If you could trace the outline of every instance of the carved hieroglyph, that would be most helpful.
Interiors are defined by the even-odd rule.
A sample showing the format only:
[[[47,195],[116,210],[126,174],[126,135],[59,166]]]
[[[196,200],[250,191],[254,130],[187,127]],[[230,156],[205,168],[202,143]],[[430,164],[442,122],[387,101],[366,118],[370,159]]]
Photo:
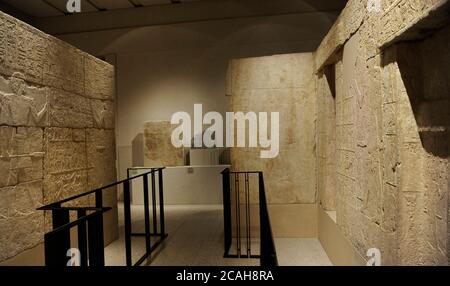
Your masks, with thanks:
[[[84,53],[13,18],[0,12],[0,226],[0,262],[12,257],[42,242],[44,233],[51,225],[50,214],[35,210],[40,206],[111,183],[116,180],[114,126],[114,68],[108,64]],[[112,210],[110,214],[105,215],[105,236],[107,243],[116,237],[117,219],[116,210]],[[115,190],[110,190],[104,197],[104,205],[116,207]],[[77,205],[89,206],[93,201],[91,197],[73,203]]]
[[[442,28],[448,20],[449,2],[437,0],[423,1],[417,0],[381,1],[381,11],[372,11],[366,7],[367,1],[351,0],[319,47],[315,55],[318,90],[329,89],[329,82],[319,79],[326,69],[334,66],[336,93],[335,103],[336,149],[335,159],[336,192],[327,192],[321,187],[319,197],[334,195],[335,199],[338,227],[363,258],[369,248],[375,247],[381,249],[382,265],[446,265],[450,256],[450,238],[448,213],[448,154],[449,150],[448,75],[445,71],[449,61],[448,42],[448,27]],[[318,115],[320,123],[326,121],[328,114],[325,105],[319,105]],[[420,39],[410,44],[388,46],[407,39]],[[327,169],[326,160],[319,160],[319,170]],[[436,33],[431,37],[425,38],[427,29]],[[319,132],[325,130],[319,124]],[[326,93],[317,93],[320,98]],[[319,140],[325,138],[319,133]],[[327,154],[319,151],[319,155]]]

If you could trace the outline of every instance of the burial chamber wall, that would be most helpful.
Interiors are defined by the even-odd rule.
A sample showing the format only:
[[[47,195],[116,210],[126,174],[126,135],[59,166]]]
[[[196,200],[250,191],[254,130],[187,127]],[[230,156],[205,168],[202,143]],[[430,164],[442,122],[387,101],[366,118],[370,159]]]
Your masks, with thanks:
[[[277,135],[270,133],[273,121],[271,112],[279,112],[279,151],[278,156],[271,158],[261,158],[261,151],[270,148],[231,148],[230,152],[231,162],[231,170],[236,171],[263,171],[265,188],[273,233],[275,237],[315,237],[317,232],[316,199],[317,194],[316,181],[316,144],[315,140],[316,126],[316,104],[314,74],[314,65],[312,53],[297,53],[262,57],[239,59],[232,60],[229,64],[227,79],[227,93],[230,97],[230,107],[233,112],[253,113],[267,112],[268,130],[269,139]],[[250,187],[256,186],[256,190],[250,192],[253,208],[251,213],[258,214],[258,184],[250,182]],[[252,233],[257,233],[258,224],[256,220],[250,224],[255,227]],[[245,127],[245,133],[248,139],[250,129],[248,122]],[[241,184],[245,178],[240,178]],[[237,130],[234,135],[236,140]],[[241,191],[245,186],[240,186]],[[246,201],[242,197],[241,202]],[[242,221],[241,226],[246,224]]]
[[[323,209],[336,211],[338,228],[359,254],[364,258],[369,248],[381,249],[381,265],[447,265],[449,236],[448,220],[449,202],[448,198],[449,174],[448,162],[449,148],[449,94],[448,67],[450,59],[449,48],[448,1],[390,1],[369,1],[378,3],[379,7],[367,7],[368,1],[350,0],[315,54],[318,112],[318,150],[319,200]]]
[[[6,14],[0,12],[0,262],[7,260],[42,243],[45,231],[51,228],[50,214],[35,210],[40,206],[108,184],[116,180],[114,121],[114,67],[93,57]],[[105,215],[105,239],[108,243],[117,236],[117,207]],[[116,197],[115,190],[110,190],[104,197],[105,205],[116,206]],[[93,202],[91,197],[76,202],[76,204],[86,206]]]

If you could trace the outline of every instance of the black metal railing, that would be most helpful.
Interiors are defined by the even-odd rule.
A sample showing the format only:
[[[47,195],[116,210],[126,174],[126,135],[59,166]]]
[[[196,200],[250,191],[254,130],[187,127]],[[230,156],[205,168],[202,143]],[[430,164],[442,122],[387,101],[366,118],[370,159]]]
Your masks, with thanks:
[[[264,179],[263,172],[232,172],[228,168],[222,171],[223,181],[223,201],[224,223],[224,258],[259,258],[261,266],[278,266],[271,227],[269,217],[265,192]],[[251,225],[254,220],[255,214],[259,215],[259,219],[255,220],[259,223],[259,231],[252,231],[252,226],[257,229],[257,225]],[[259,243],[259,254],[254,253],[254,247],[252,247],[255,243]],[[234,242],[235,248],[231,249]],[[254,237],[255,232],[259,235]],[[255,189],[259,193],[254,193]]]
[[[165,230],[163,188],[163,168],[153,168],[148,172],[132,177],[128,176],[127,179],[90,191],[49,204],[38,209],[44,211],[50,211],[52,218],[52,230],[44,235],[45,259],[46,266],[66,266],[69,259],[67,256],[68,252],[71,248],[71,229],[77,227],[78,248],[80,256],[80,266],[105,266],[104,243],[103,214],[111,210],[113,206],[104,206],[103,199],[103,192],[121,185],[123,186],[124,206],[125,252],[127,266],[140,265],[150,256],[152,252],[167,236]],[[143,182],[143,190],[145,201],[144,211],[145,213],[145,233],[132,233],[130,182],[142,178]],[[146,248],[146,253],[133,264],[131,238],[133,236],[145,236]],[[63,204],[70,204],[81,198],[89,196],[95,194],[95,207],[90,206],[84,207],[64,207]],[[149,176],[151,176],[152,191],[153,225],[153,233],[150,229],[149,192]],[[156,186],[155,181],[156,174],[158,178],[159,208],[160,213],[159,218],[160,223],[159,232],[158,229],[156,215]],[[151,245],[151,236],[159,236],[159,240]],[[76,212],[76,218],[71,222],[71,214]]]

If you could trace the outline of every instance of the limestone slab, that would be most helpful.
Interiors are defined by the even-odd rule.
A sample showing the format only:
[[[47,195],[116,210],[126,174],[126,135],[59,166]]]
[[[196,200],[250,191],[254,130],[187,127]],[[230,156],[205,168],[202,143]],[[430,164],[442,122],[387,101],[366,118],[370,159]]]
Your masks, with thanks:
[[[73,48],[73,47],[55,38],[48,38],[46,42],[45,57],[43,72],[43,84],[47,86],[55,87],[55,88],[83,95],[85,90],[84,85],[85,80],[84,67],[84,57],[82,52]]]
[[[90,98],[100,99],[113,101],[115,96],[115,75],[113,66],[103,61],[92,56],[86,55],[84,59],[85,89],[85,95]]]
[[[36,83],[42,83],[43,75],[43,69],[45,57],[46,42],[46,38],[43,33],[40,33],[35,29],[27,25],[0,11],[0,74],[10,76],[16,72],[24,73],[28,81]]]
[[[144,123],[144,138],[145,142],[144,147],[145,157],[144,164],[149,167],[162,166],[179,166],[184,165],[184,153],[182,148],[175,148],[171,142],[171,135],[172,131],[175,127],[171,125],[169,121],[153,121]]]
[[[50,126],[55,127],[85,128],[93,127],[93,113],[89,98],[59,89],[51,88],[49,90],[49,95],[50,117],[49,115]]]
[[[0,85],[0,124],[15,126],[47,126],[48,122],[48,110],[46,88],[42,88],[29,85],[26,81],[26,75],[16,72],[8,79],[3,78],[0,80],[4,83]]]

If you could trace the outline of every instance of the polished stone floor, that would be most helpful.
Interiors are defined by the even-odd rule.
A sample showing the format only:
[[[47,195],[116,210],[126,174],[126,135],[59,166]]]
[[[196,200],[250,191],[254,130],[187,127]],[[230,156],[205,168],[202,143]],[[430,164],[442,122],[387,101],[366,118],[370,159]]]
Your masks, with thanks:
[[[223,258],[223,220],[222,205],[191,205],[189,206],[166,206],[165,210],[166,222],[166,231],[169,235],[165,241],[143,265],[155,266],[259,266],[259,259],[236,258]],[[323,266],[332,265],[318,239],[276,238],[275,242],[277,253],[278,261],[281,266]],[[123,207],[119,205],[119,226],[120,235],[119,239],[107,246],[105,250],[106,266],[125,266],[124,232],[123,221]],[[143,206],[132,206],[133,232],[141,232],[144,228],[144,215]],[[145,250],[144,237],[132,237],[132,253],[134,262],[144,254]],[[252,248],[256,250],[259,248],[259,241],[252,239]],[[245,253],[245,247],[241,250]]]
[[[222,206],[218,205],[192,205],[190,206],[166,206],[165,210],[166,222],[166,231],[169,235],[163,244],[159,246],[152,257],[142,265],[159,266],[255,266],[259,265],[259,259],[237,259],[223,258],[223,221]],[[123,219],[123,208],[119,205],[119,214],[120,238],[105,248],[106,265],[120,266],[125,265],[125,261]],[[133,231],[143,231],[144,213],[142,206],[132,206]],[[143,237],[132,237],[132,245],[133,261],[135,261],[144,254],[145,246]]]
[[[278,262],[279,266],[333,266],[327,255],[321,244],[317,238],[275,238],[275,246],[277,254]]]

